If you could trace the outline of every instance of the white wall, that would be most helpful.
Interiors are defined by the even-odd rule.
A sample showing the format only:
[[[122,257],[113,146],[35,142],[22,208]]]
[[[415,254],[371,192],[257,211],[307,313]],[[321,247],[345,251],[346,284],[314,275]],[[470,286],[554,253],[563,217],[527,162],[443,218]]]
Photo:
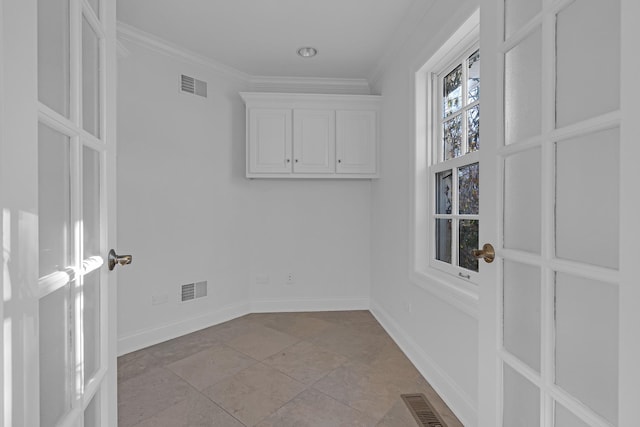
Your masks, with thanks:
[[[245,81],[216,73],[212,68],[172,57],[131,42],[124,42],[130,54],[119,59],[118,124],[118,252],[133,254],[133,264],[119,270],[118,297],[118,333],[120,354],[252,311],[363,308],[368,306],[370,274],[370,181],[247,180],[244,176],[245,154],[245,110],[238,92],[249,88]],[[186,74],[208,82],[208,99],[178,92],[179,74]],[[179,304],[179,285],[203,280],[209,281],[208,297]],[[168,303],[151,305],[152,295],[168,295]],[[294,274],[295,284],[285,284],[288,271]]]
[[[455,308],[424,289],[412,283],[409,277],[410,267],[410,201],[413,146],[413,74],[452,34],[479,6],[475,0],[455,2],[436,1],[415,32],[391,61],[375,84],[375,91],[383,95],[382,128],[381,179],[372,184],[372,260],[372,279],[371,302],[372,310],[417,366],[466,425],[471,426],[476,424],[477,388],[478,326],[477,319]]]

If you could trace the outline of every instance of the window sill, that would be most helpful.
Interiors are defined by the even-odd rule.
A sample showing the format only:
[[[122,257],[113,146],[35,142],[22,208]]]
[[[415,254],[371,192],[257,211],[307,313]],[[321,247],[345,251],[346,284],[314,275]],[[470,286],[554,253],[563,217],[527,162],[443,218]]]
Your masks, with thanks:
[[[413,270],[410,275],[410,279],[416,286],[430,293],[475,319],[478,319],[478,307],[479,295],[477,285],[467,281],[429,267],[428,271],[421,271]]]

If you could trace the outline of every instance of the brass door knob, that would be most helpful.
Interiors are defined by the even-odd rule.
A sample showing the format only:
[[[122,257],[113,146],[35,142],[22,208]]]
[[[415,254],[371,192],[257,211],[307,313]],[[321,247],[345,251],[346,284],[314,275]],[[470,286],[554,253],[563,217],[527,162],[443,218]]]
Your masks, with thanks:
[[[483,245],[482,249],[474,249],[471,254],[477,259],[484,259],[485,262],[490,263],[494,261],[495,257],[495,251],[492,245],[488,243]]]
[[[132,263],[132,255],[117,255],[115,251],[111,249],[108,255],[108,267],[110,271],[114,269],[117,264],[124,266]]]

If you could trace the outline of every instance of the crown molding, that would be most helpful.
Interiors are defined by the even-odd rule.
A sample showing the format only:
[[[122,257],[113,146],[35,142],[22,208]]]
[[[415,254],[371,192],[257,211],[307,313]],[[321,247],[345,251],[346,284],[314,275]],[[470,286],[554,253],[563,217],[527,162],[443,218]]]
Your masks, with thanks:
[[[295,92],[318,93],[357,94],[370,94],[370,87],[367,79],[314,78],[306,77],[262,76],[254,76],[200,54],[194,52],[118,20],[117,27],[119,50],[124,58],[130,53],[120,41],[126,41],[134,43],[168,56],[207,67],[222,75],[249,85],[252,91]]]
[[[250,75],[234,68],[226,65],[200,54],[188,50],[178,45],[156,36],[141,30],[128,24],[118,21],[117,26],[118,39],[135,43],[152,50],[176,58],[207,67],[220,74],[241,81],[245,83],[250,81]]]

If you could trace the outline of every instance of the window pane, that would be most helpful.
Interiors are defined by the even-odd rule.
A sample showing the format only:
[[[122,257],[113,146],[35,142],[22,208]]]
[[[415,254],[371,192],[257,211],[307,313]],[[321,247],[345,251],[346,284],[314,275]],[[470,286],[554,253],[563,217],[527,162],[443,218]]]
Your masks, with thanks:
[[[83,221],[84,246],[83,258],[100,255],[100,153],[97,151],[85,146],[83,149]]]
[[[452,214],[452,202],[451,198],[452,186],[452,170],[448,170],[436,174],[436,214]]]
[[[468,138],[468,151],[470,152],[477,151],[480,147],[480,130],[479,105],[475,106],[467,111]]]
[[[462,167],[458,169],[459,197],[459,214],[479,214],[479,163],[474,163],[467,166]]]
[[[478,239],[479,235],[479,220],[460,220],[459,225],[459,266],[474,271],[478,271],[478,260],[472,255],[472,251],[478,247],[479,243]]]
[[[99,11],[100,1],[98,0],[88,0],[88,2],[92,8],[96,15],[96,16],[100,17],[99,15]]]
[[[461,156],[462,134],[461,117],[459,114],[457,117],[445,122],[443,126],[444,154],[444,160],[447,160]]]
[[[70,50],[69,33],[69,0],[38,0],[38,97],[41,102],[65,117],[69,117],[70,62],[69,57]]]
[[[94,135],[100,138],[100,81],[99,77],[100,73],[99,64],[99,40],[97,36],[86,19],[83,19],[82,35],[82,115],[83,128]]]
[[[435,232],[436,238],[436,259],[444,262],[451,263],[452,259],[452,252],[451,248],[452,244],[452,219],[436,219],[436,228]]]
[[[504,363],[503,368],[503,426],[531,427],[540,425],[540,394],[539,389],[516,371]]]
[[[82,312],[83,320],[84,354],[84,374],[85,384],[91,380],[100,367],[100,343],[101,339],[100,328],[100,318],[101,314],[100,307],[100,270],[97,270],[84,277],[83,286],[83,308]]]
[[[444,77],[443,86],[444,93],[443,94],[443,106],[444,118],[461,109],[462,104],[462,65],[460,65]]]
[[[480,96],[480,57],[479,50],[476,50],[468,59],[468,70],[467,93],[468,99],[467,103],[469,104],[479,100]]]

